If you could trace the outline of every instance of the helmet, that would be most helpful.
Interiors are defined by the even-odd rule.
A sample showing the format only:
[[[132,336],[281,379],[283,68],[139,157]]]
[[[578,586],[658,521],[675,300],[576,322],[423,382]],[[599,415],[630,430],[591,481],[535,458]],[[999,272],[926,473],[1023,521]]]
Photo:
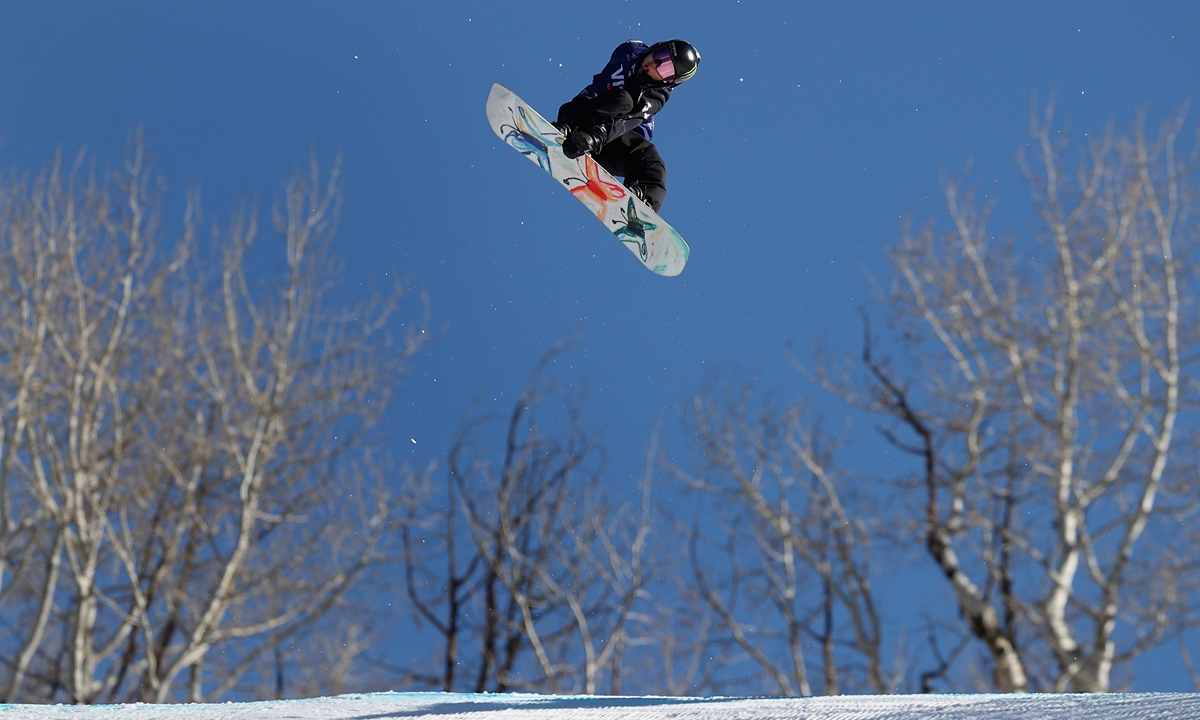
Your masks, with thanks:
[[[652,62],[661,76],[664,82],[672,86],[678,85],[693,76],[698,68],[701,57],[697,50],[690,44],[682,40],[676,39],[652,44],[642,59],[642,68],[647,61]]]

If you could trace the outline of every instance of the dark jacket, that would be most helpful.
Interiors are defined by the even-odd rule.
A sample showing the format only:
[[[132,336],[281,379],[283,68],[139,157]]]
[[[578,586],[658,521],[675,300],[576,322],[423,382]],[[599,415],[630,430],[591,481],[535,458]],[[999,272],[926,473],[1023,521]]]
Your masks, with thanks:
[[[633,101],[633,112],[626,117],[613,120],[608,137],[614,139],[634,128],[648,140],[652,140],[654,124],[653,117],[665,104],[670,97],[671,87],[664,83],[654,83],[643,73],[638,73],[639,63],[650,47],[640,40],[629,40],[616,48],[604,69],[593,77],[593,81],[579,93],[578,97],[590,99],[615,88],[621,88],[628,92]]]

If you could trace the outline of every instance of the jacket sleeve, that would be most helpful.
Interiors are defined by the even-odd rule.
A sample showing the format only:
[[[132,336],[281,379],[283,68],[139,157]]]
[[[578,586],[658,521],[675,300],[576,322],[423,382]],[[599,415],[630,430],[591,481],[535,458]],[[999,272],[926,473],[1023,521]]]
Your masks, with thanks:
[[[646,120],[654,116],[664,107],[670,96],[671,92],[671,86],[661,85],[663,86],[652,86],[644,89],[635,101],[634,117],[640,117],[642,121]]]
[[[605,141],[614,139],[634,129],[651,118],[661,110],[669,98],[671,90],[670,86],[652,86],[642,90],[634,100],[636,106],[630,115],[612,120],[605,124],[606,137]]]

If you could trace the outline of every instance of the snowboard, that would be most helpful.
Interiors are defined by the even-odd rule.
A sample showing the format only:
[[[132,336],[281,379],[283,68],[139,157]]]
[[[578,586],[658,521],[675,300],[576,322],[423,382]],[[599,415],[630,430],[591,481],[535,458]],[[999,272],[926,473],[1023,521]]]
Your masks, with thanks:
[[[492,128],[502,140],[548,173],[581,202],[650,270],[662,276],[676,276],[683,271],[691,250],[680,235],[654,211],[588,155],[573,160],[566,157],[560,148],[565,138],[555,127],[508,89],[497,83],[492,86],[487,102],[487,115]]]

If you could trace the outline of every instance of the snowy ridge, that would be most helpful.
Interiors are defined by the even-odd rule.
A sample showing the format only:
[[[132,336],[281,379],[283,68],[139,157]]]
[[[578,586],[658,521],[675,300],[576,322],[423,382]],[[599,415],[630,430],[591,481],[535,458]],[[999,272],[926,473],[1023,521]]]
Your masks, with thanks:
[[[112,718],[127,720],[229,720],[260,719],[381,720],[388,718],[429,718],[439,720],[914,720],[1015,720],[1019,719],[1058,720],[1193,720],[1200,717],[1200,694],[1018,695],[932,695],[848,696],[809,698],[703,698],[449,694],[443,693],[381,693],[269,702],[181,705],[146,705],[72,706],[0,705],[2,720],[86,720]]]

